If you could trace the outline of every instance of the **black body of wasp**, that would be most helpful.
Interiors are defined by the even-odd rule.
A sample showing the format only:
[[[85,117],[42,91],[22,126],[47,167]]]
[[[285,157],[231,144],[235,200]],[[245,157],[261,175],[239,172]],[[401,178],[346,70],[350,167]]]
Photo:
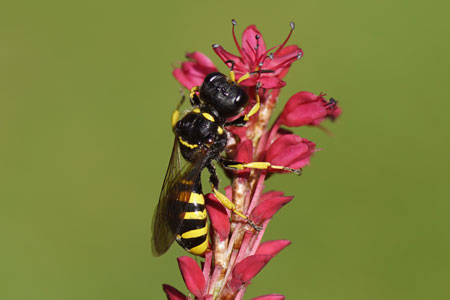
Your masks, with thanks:
[[[153,228],[152,247],[154,255],[159,256],[167,250],[175,239],[185,249],[192,254],[201,255],[207,250],[208,242],[207,216],[201,183],[200,174],[205,167],[210,171],[210,183],[217,191],[219,182],[213,163],[214,159],[223,165],[230,165],[236,162],[226,160],[220,155],[224,150],[227,143],[227,133],[225,126],[241,126],[245,124],[244,116],[228,124],[225,119],[238,115],[244,109],[248,102],[248,95],[236,82],[232,81],[223,74],[216,72],[208,74],[199,90],[199,98],[192,90],[190,99],[193,109],[174,125],[175,140],[170,161],[153,221]],[[180,152],[182,157],[188,163],[183,167],[181,166]]]
[[[250,117],[259,110],[259,96],[256,92],[256,103],[248,113],[228,123],[227,118],[238,116],[243,110],[249,101],[249,97],[239,83],[253,74],[245,74],[237,82],[218,72],[208,74],[201,87],[192,88],[190,98],[193,109],[178,121],[178,109],[171,118],[175,136],[172,154],[153,221],[153,228],[152,247],[154,255],[158,256],[164,253],[176,239],[179,244],[190,253],[201,256],[208,248],[208,238],[207,215],[202,189],[200,174],[203,169],[207,168],[210,174],[209,181],[215,195],[223,205],[245,220],[256,230],[260,229],[245,215],[236,209],[233,203],[224,195],[219,192],[219,180],[212,161],[216,161],[227,169],[242,169],[246,168],[261,169],[272,168],[301,174],[301,170],[295,170],[287,167],[271,165],[267,162],[257,162],[243,163],[225,159],[221,154],[225,149],[228,138],[227,126],[244,126]],[[231,70],[230,77],[234,79],[234,74]],[[187,162],[181,167],[181,161]],[[199,97],[195,94],[199,90]]]

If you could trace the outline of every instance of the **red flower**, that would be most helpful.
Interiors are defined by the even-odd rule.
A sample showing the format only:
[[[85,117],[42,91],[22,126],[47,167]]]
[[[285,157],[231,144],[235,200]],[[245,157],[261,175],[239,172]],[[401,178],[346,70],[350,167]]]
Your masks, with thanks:
[[[219,237],[222,241],[228,238],[230,230],[229,216],[226,209],[214,195],[214,194],[210,193],[206,195],[206,206],[209,218],[210,218],[212,227],[214,228],[214,231]]]
[[[272,71],[269,73],[261,73],[257,76],[253,76],[241,83],[245,86],[255,86],[257,82],[260,82],[263,88],[271,89],[274,88],[280,88],[284,86],[285,82],[281,80],[287,73],[291,64],[298,59],[302,57],[303,51],[296,45],[285,46],[291,35],[295,27],[293,22],[291,22],[291,30],[288,36],[283,43],[277,46],[267,49],[261,34],[258,30],[255,25],[250,25],[244,30],[242,38],[242,47],[237,41],[234,29],[236,23],[233,19],[233,37],[240,56],[233,55],[227,51],[221,46],[217,44],[213,44],[213,49],[220,58],[226,63],[230,60],[234,61],[234,70],[238,79],[243,75],[250,72],[256,72],[260,70]],[[275,52],[270,52],[275,49]]]
[[[299,92],[290,98],[276,122],[270,128],[269,123],[281,89],[286,83],[282,80],[289,70],[292,63],[304,54],[297,45],[286,45],[294,29],[293,22],[288,37],[279,45],[268,49],[258,29],[253,25],[247,27],[243,32],[241,45],[237,40],[235,33],[235,23],[234,19],[232,33],[239,55],[234,55],[225,50],[219,45],[213,45],[213,50],[229,67],[233,66],[233,70],[238,84],[245,86],[250,99],[248,106],[241,114],[248,113],[253,106],[258,92],[261,105],[259,112],[253,115],[247,127],[226,127],[234,136],[228,140],[224,158],[245,163],[266,161],[272,163],[274,168],[267,170],[224,170],[232,180],[231,186],[225,187],[225,194],[232,203],[223,200],[228,208],[234,208],[234,214],[228,209],[212,194],[205,195],[205,202],[209,220],[209,248],[203,255],[202,270],[192,258],[184,256],[177,259],[186,286],[190,293],[186,296],[175,288],[165,284],[163,288],[169,300],[195,300],[230,299],[242,300],[247,287],[253,279],[273,257],[290,244],[289,240],[275,240],[261,243],[266,229],[274,214],[294,198],[279,191],[264,192],[264,181],[275,172],[294,172],[308,164],[311,156],[316,150],[313,142],[298,136],[280,126],[294,127],[308,125],[319,125],[324,118],[335,119],[342,113],[334,99],[325,100],[323,94],[317,95],[307,92]],[[202,84],[206,75],[217,70],[209,58],[198,51],[186,55],[188,60],[172,71],[178,81],[188,89]],[[253,300],[281,300],[286,298],[279,294],[269,294],[254,298]],[[255,89],[257,82],[261,83],[262,89]],[[249,77],[241,77],[251,72]]]
[[[266,220],[271,218],[279,209],[289,202],[295,197],[291,196],[284,196],[283,192],[273,191],[263,194],[259,204],[256,206],[251,215],[252,220],[257,223],[260,223]]]
[[[272,143],[268,149],[266,155],[266,160],[274,165],[279,165],[289,167],[293,169],[299,169],[309,164],[311,155],[315,152],[315,144],[309,140],[305,139],[293,134],[283,134]]]
[[[182,256],[177,259],[182,276],[185,283],[190,292],[198,298],[204,297],[206,290],[205,292],[206,286],[206,282],[202,271],[196,262],[190,257],[186,256]]]
[[[295,94],[290,98],[286,104],[278,121],[283,125],[291,127],[295,127],[307,125],[318,125],[324,118],[328,117],[334,119],[340,115],[341,109],[337,107],[337,103],[332,97],[328,103],[323,97],[323,93],[318,96],[310,92],[306,92],[302,91]]]
[[[275,240],[271,241],[267,241],[261,244],[258,248],[255,254],[262,254],[274,256],[279,253],[283,249],[291,244],[291,242],[287,240]]]
[[[218,71],[212,62],[207,56],[200,52],[186,53],[186,58],[188,58],[188,61],[182,62],[181,67],[173,70],[172,74],[182,85],[188,89],[190,89],[195,86],[200,86],[203,82],[207,74]]]
[[[260,254],[261,255],[256,255],[248,256],[238,263],[235,266],[232,273],[232,278],[230,282],[230,286],[233,291],[237,291],[241,286],[245,285],[250,282],[250,280],[256,276],[262,269],[272,258],[272,256]]]
[[[168,300],[187,300],[188,298],[182,293],[175,288],[169,285],[165,284],[163,284],[163,289],[167,296]]]

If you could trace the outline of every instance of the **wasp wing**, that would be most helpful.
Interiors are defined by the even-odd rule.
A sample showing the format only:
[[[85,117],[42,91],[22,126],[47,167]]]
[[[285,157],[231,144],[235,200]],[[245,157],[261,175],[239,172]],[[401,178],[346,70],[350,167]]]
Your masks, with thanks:
[[[166,252],[175,239],[177,233],[183,221],[183,215],[186,211],[188,202],[193,188],[200,175],[202,168],[204,159],[207,155],[199,155],[195,163],[186,162],[181,156],[179,146],[178,137],[176,135],[169,164],[165,177],[158,204],[153,216],[152,233],[152,251],[155,256],[159,256]],[[181,160],[186,164],[181,167]]]

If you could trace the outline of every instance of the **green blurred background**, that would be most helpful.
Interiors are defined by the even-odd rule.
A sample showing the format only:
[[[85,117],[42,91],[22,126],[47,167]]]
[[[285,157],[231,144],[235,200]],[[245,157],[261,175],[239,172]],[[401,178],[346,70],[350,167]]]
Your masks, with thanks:
[[[0,5],[0,238],[0,299],[164,299],[161,283],[169,283],[186,292],[174,258],[185,253],[177,245],[161,258],[153,258],[150,249],[150,225],[171,150],[170,115],[179,98],[179,85],[171,75],[172,66],[183,60],[186,51],[201,51],[211,56],[223,72],[227,70],[212,53],[211,44],[217,42],[234,53],[230,19],[235,17],[239,35],[247,25],[257,24],[268,45],[276,45],[287,36],[291,19],[297,25],[291,41],[303,47],[306,56],[293,65],[280,99],[280,107],[296,91],[324,92],[339,100],[344,112],[338,122],[325,124],[333,133],[332,137],[317,129],[299,129],[295,132],[316,142],[324,150],[317,153],[301,178],[291,175],[273,176],[267,186],[297,197],[274,218],[265,239],[289,239],[293,244],[282,252],[255,278],[247,293],[246,299],[266,293],[279,292],[292,299],[450,299],[449,137],[449,39],[448,4],[444,1],[228,1],[217,3],[210,1],[171,2],[129,1],[3,1]]]

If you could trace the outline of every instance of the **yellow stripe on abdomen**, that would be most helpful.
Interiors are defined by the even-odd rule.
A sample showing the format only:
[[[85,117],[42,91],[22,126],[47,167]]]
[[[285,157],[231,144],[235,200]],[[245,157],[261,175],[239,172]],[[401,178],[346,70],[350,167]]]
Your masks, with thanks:
[[[188,212],[186,212],[183,218],[184,219],[193,219],[202,220],[206,219],[207,215],[206,209],[202,211]]]
[[[194,203],[204,205],[205,203],[204,199],[203,194],[200,194],[193,192],[191,194],[188,202],[190,203]]]
[[[199,229],[197,229],[191,230],[186,232],[181,235],[181,238],[186,239],[190,239],[202,236],[207,234],[208,230],[207,226],[204,227]]]

